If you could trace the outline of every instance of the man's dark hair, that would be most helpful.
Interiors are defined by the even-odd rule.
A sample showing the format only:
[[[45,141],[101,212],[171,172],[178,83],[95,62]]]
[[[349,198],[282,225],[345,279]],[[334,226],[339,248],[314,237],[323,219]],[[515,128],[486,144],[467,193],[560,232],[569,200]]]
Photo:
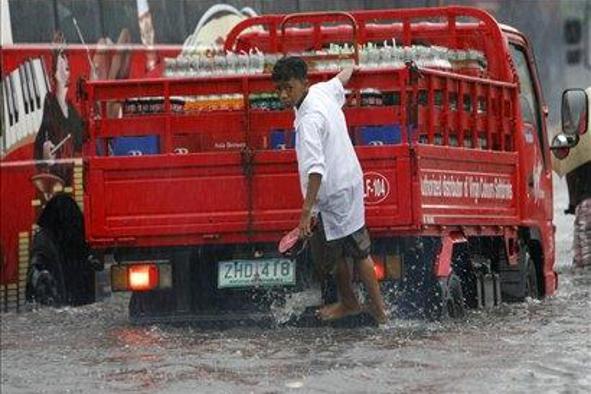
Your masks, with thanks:
[[[292,79],[306,80],[307,74],[307,66],[304,60],[299,57],[292,56],[288,57],[284,57],[278,60],[276,64],[274,65],[272,75],[272,80],[276,83],[282,82],[286,82]]]

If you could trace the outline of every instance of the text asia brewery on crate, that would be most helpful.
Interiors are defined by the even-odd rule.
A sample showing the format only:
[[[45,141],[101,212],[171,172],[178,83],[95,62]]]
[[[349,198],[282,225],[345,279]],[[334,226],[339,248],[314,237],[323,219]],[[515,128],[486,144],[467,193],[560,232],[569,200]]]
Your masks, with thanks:
[[[519,31],[498,24],[489,14],[469,7],[254,16],[236,25],[226,39],[223,52],[193,53],[172,46],[131,52],[128,80],[88,80],[70,84],[71,109],[78,119],[66,118],[65,132],[44,117],[43,112],[58,109],[52,71],[66,58],[72,81],[91,75],[84,49],[64,47],[62,54],[42,48],[4,48],[3,69],[7,71],[3,87],[7,150],[2,160],[2,308],[24,298],[29,263],[50,273],[41,281],[57,283],[54,302],[83,303],[94,299],[94,267],[111,261],[112,290],[131,291],[130,318],[137,322],[184,319],[267,319],[272,307],[305,292],[322,289],[315,306],[335,298],[333,279],[318,282],[308,251],[288,258],[277,253],[277,241],[298,223],[301,200],[294,149],[293,109],[281,107],[269,74],[274,62],[284,54],[296,54],[308,61],[310,84],[332,78],[343,65],[360,64],[348,85],[344,111],[351,137],[364,172],[366,220],[373,242],[371,251],[384,296],[402,314],[438,317],[444,314],[461,315],[465,307],[487,307],[501,301],[554,294],[557,284],[554,262],[551,165],[541,88],[529,43]],[[148,55],[157,57],[157,67],[146,73],[143,66]],[[63,134],[48,147],[46,143],[54,131]],[[68,147],[70,156],[60,154],[60,144]]]

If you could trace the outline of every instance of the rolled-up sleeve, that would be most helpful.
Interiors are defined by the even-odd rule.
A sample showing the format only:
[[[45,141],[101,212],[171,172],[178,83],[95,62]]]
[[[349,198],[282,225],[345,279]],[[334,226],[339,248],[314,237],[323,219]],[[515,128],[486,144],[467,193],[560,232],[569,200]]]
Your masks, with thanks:
[[[304,116],[299,123],[297,130],[300,148],[297,152],[298,156],[298,161],[302,174],[308,176],[313,173],[319,174],[324,177],[326,170],[326,164],[322,141],[325,130],[325,118],[319,113],[313,112]]]

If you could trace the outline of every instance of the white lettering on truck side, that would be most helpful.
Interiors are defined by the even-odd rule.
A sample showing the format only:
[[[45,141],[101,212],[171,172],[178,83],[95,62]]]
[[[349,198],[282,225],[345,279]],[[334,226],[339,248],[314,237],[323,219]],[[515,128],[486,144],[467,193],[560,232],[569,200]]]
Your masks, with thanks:
[[[451,176],[442,174],[428,174],[421,177],[421,196],[426,197],[457,198],[469,198],[477,202],[482,199],[491,200],[511,200],[513,197],[513,186],[510,179],[496,176],[488,176],[456,175]]]

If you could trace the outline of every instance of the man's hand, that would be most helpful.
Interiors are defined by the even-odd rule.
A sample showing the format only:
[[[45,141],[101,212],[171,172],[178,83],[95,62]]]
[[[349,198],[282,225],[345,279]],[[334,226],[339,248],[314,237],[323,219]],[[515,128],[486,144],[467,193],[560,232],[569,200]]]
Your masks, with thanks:
[[[340,81],[343,86],[347,84],[351,77],[353,73],[358,67],[356,66],[348,66],[344,68],[337,74],[337,77]]]
[[[299,234],[300,239],[309,238],[312,234],[312,229],[313,225],[312,218],[312,214],[310,210],[303,209],[301,213],[300,221],[298,226],[299,228],[300,236]]]
[[[300,231],[300,239],[311,236],[313,224],[312,217],[312,212],[321,183],[322,179],[322,175],[317,173],[311,173],[309,176],[305,199],[302,209],[300,220],[298,227]]]
[[[49,140],[48,140],[43,143],[43,159],[46,160],[55,160],[56,156],[55,151],[54,152],[55,145]]]

